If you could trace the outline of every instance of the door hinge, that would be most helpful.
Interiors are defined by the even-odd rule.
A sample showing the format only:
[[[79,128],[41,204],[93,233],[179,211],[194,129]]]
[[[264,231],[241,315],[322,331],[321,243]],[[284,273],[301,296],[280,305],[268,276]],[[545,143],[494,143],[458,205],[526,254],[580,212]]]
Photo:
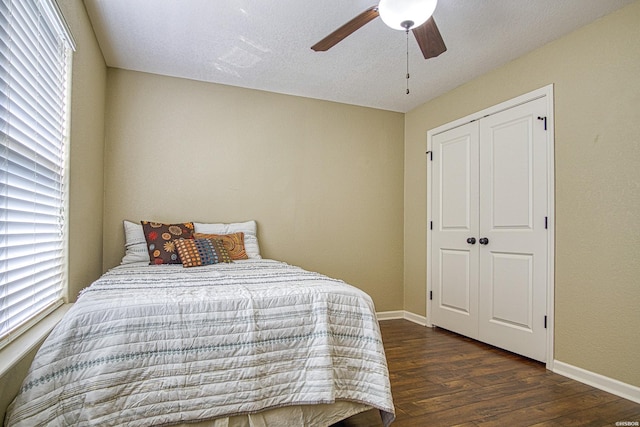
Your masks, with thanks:
[[[431,161],[433,160],[432,151],[427,151],[426,154],[429,155],[429,160]]]
[[[430,221],[430,226],[429,224],[430,230],[433,230],[433,221]]]
[[[537,119],[539,120],[543,120],[544,122],[544,129],[546,132],[547,128],[547,117],[545,116],[538,116]]]
[[[545,216],[545,229],[548,229],[548,217]]]
[[[547,329],[547,315],[545,315],[544,318],[544,328]]]
[[[433,300],[433,291],[430,291],[429,294],[429,299],[432,300]]]

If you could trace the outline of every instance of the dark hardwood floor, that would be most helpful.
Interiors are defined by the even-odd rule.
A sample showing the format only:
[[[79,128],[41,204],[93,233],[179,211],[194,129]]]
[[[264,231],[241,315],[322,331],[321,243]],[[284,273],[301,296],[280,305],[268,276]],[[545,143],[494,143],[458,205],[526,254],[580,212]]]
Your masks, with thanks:
[[[614,426],[621,421],[640,422],[640,405],[546,370],[542,364],[441,329],[424,327],[405,320],[380,321],[389,368],[396,415],[393,427],[422,426],[515,426]],[[381,426],[377,411],[367,411],[335,425],[342,427],[365,427]]]

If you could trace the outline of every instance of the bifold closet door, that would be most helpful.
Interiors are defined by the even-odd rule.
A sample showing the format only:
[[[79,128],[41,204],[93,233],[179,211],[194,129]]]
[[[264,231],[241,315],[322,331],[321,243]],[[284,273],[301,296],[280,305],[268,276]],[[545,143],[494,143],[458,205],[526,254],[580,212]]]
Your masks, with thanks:
[[[547,144],[545,125],[539,118],[546,117],[546,98],[540,98],[432,136],[431,146],[433,158],[431,168],[431,216],[432,220],[430,256],[431,292],[431,323],[435,325],[540,361],[546,359],[547,234],[545,229],[547,210]]]

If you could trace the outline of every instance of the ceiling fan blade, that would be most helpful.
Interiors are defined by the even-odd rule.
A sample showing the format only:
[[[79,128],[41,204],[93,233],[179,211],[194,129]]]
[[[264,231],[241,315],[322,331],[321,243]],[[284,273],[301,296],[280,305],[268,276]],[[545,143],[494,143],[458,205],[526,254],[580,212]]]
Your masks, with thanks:
[[[433,15],[422,25],[412,30],[425,59],[436,57],[447,50],[447,49],[440,33],[433,17]]]
[[[372,6],[339,28],[317,43],[311,47],[312,50],[317,51],[326,51],[366,24],[372,20],[379,16],[378,10],[378,6]]]

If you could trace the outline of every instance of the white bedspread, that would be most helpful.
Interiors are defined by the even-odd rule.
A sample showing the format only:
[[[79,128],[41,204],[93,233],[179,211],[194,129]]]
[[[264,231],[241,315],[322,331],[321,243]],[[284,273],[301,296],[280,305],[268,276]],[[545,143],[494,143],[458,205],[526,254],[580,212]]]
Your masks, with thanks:
[[[394,412],[384,351],[372,301],[366,293],[341,281],[272,260],[249,260],[239,262],[192,268],[178,266],[121,266],[109,271],[86,290],[42,345],[19,394],[8,410],[7,426],[64,425],[117,425],[142,426],[174,424],[256,412],[269,408],[332,402],[339,400],[361,402],[380,409],[385,426],[392,422]]]

